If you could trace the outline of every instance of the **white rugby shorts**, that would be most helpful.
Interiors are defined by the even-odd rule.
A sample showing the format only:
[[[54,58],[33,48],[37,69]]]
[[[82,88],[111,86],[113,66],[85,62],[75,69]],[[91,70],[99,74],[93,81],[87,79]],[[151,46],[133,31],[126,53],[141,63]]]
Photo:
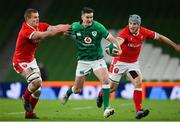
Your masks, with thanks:
[[[76,76],[83,76],[89,74],[91,72],[91,68],[93,71],[100,69],[101,68],[107,68],[107,66],[104,60],[105,59],[98,59],[100,60],[90,61],[85,61],[79,60],[77,64],[76,71]]]
[[[22,73],[22,71],[28,68],[32,68],[34,72],[40,72],[40,70],[37,64],[36,59],[35,59],[31,62],[25,62],[17,63],[13,63],[13,67],[16,72],[18,73]]]
[[[132,71],[139,71],[137,72],[141,73],[140,66],[139,67],[139,62],[138,61],[133,63],[129,63],[117,61],[115,64],[110,64],[113,65],[112,71],[109,75],[110,79],[114,81],[115,82],[119,83],[121,78],[123,74],[127,74],[127,72]]]

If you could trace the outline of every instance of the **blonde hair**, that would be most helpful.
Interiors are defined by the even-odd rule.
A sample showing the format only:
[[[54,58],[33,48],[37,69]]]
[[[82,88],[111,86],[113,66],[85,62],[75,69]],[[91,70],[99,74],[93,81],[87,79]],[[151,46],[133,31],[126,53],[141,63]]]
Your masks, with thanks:
[[[38,13],[38,10],[30,8],[31,9],[27,9],[24,14],[24,18],[26,22],[30,17],[31,19],[31,14],[34,13]]]

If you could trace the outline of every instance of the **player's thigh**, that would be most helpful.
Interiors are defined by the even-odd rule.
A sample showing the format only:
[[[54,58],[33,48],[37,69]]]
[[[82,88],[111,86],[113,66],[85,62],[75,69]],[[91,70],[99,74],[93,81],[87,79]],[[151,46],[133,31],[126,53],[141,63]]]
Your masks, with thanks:
[[[84,76],[90,74],[91,70],[91,62],[89,61],[78,61],[76,69],[76,77]]]
[[[97,60],[93,62],[92,67],[94,73],[99,80],[104,83],[109,83],[108,78],[108,71],[107,66],[104,60],[102,59],[98,60]]]
[[[25,78],[26,78],[31,74],[33,73],[33,69],[32,71],[31,67],[26,68],[28,69],[22,70],[24,71],[20,74]]]
[[[130,81],[132,82],[135,87],[136,88],[140,88],[142,83],[142,75],[140,71],[141,70],[131,70],[127,72],[127,76]]]
[[[110,92],[114,92],[117,88],[119,84],[118,82],[113,82],[111,79],[110,86]]]
[[[108,78],[108,72],[107,68],[102,68],[94,70],[94,73],[95,75],[99,80],[100,81],[104,84],[105,82],[105,84],[109,83]]]

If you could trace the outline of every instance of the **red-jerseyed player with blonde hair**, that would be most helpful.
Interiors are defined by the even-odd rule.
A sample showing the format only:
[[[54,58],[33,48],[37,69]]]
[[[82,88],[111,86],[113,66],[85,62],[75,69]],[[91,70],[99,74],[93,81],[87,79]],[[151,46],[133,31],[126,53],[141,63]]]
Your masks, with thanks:
[[[46,38],[65,33],[67,33],[70,28],[70,25],[66,24],[61,24],[53,26],[43,22],[39,22],[39,14],[37,10],[33,9],[27,9],[24,14],[25,22],[23,22],[22,27],[19,32],[16,43],[16,46],[13,58],[13,66],[16,72],[24,77],[28,83],[28,86],[24,93],[22,97],[23,102],[25,111],[25,118],[28,119],[38,119],[38,118],[34,112],[33,114],[33,111],[38,101],[39,95],[40,97],[41,83],[42,81],[40,71],[35,58],[34,57],[35,52],[41,40]]]
[[[135,106],[136,114],[136,119],[141,119],[141,118],[146,116],[150,113],[148,109],[144,110],[142,108],[142,77],[138,59],[141,49],[143,42],[147,39],[154,39],[159,40],[173,47],[176,51],[180,51],[180,45],[175,43],[166,37],[154,31],[148,29],[141,26],[141,19],[139,15],[133,14],[134,15],[130,15],[128,23],[128,25],[124,28],[122,30],[119,34],[117,38],[121,41],[120,46],[121,44],[122,54],[118,57],[114,57],[114,58],[111,64],[110,69],[111,75],[110,73],[111,85],[111,92],[114,92],[118,86],[119,82],[121,78],[122,74],[126,74],[127,76],[133,84],[134,86],[134,91],[133,98]],[[97,100],[97,107],[101,107],[103,101],[102,98],[102,93],[100,90]]]

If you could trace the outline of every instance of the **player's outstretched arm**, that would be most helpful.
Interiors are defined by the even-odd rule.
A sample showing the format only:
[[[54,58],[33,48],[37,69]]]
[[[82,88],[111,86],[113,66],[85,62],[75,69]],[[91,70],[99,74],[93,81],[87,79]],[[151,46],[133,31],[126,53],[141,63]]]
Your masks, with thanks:
[[[115,44],[119,49],[121,49],[117,39],[115,37],[114,38],[110,32],[106,39],[110,42]]]
[[[59,25],[52,26],[52,25],[48,27],[47,31],[48,30],[51,30],[60,29],[60,32],[58,33],[63,33],[61,34],[66,33],[70,30],[71,26],[72,25],[66,24],[57,24]]]
[[[120,45],[121,45],[121,41],[120,43],[119,40],[113,36],[111,36],[113,35],[109,33],[109,34],[106,39],[110,42],[115,44],[118,48],[119,50],[117,56],[121,54],[122,52]]]
[[[173,47],[176,51],[180,52],[180,44],[177,44],[170,39],[165,36],[158,33],[156,33],[157,35],[157,39],[164,42],[165,43]]]
[[[65,25],[62,24],[58,24],[60,25],[52,26],[48,27],[47,31],[42,32],[38,31],[35,31],[32,35],[31,39],[32,39],[34,43],[36,43],[40,42],[41,39],[43,39],[54,36],[59,34],[66,33],[68,32],[71,26],[68,24],[63,24]]]
[[[124,39],[123,39],[120,37],[115,38],[117,39],[119,44],[122,45],[124,43]]]

